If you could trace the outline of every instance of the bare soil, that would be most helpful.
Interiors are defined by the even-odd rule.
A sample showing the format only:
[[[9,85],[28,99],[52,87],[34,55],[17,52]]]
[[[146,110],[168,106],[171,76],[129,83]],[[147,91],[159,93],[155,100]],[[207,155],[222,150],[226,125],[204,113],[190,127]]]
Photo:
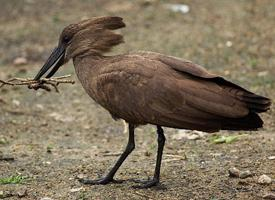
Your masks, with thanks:
[[[24,87],[7,87],[0,89],[0,157],[13,157],[14,161],[0,160],[0,178],[7,177],[19,174],[27,178],[20,184],[12,184],[0,185],[0,192],[11,195],[6,199],[18,199],[18,193],[24,193],[22,199],[40,199],[46,197],[54,199],[201,199],[221,200],[226,199],[244,199],[255,200],[262,199],[266,193],[275,192],[275,161],[269,158],[275,155],[275,134],[274,105],[269,112],[262,115],[265,122],[264,128],[257,132],[220,132],[215,135],[244,135],[232,143],[214,144],[211,140],[212,135],[193,140],[174,138],[179,132],[173,129],[165,129],[167,141],[164,151],[163,164],[161,172],[161,185],[152,189],[140,190],[132,188],[132,178],[145,178],[153,176],[157,143],[154,126],[139,127],[136,132],[136,148],[118,172],[116,178],[126,180],[121,184],[112,184],[101,186],[88,186],[80,184],[76,179],[80,174],[94,179],[102,176],[114,163],[127,142],[127,133],[123,132],[124,127],[122,121],[114,121],[106,111],[90,99],[78,82],[74,85],[60,86],[60,93],[28,90]],[[185,0],[184,3],[190,6],[190,11],[184,14],[167,9],[167,3],[174,3],[178,1],[136,0],[138,1],[106,0],[63,0],[55,1],[13,0],[1,1],[0,11],[0,79],[6,79],[10,77],[33,77],[39,69],[57,42],[59,34],[64,26],[88,17],[107,15],[117,15],[123,17],[128,27],[122,30],[126,43],[113,50],[113,54],[138,50],[149,50],[189,59],[204,66],[214,73],[219,74],[257,93],[275,99],[275,47],[274,43],[275,27],[275,2],[271,0]],[[241,170],[251,170],[252,176],[245,179],[228,177],[228,169],[234,166]],[[272,184],[266,185],[257,184],[258,176],[265,174],[274,179]],[[60,70],[58,74],[74,74],[73,64],[69,63]],[[23,57],[27,59],[27,64],[18,66],[13,64],[14,58]]]

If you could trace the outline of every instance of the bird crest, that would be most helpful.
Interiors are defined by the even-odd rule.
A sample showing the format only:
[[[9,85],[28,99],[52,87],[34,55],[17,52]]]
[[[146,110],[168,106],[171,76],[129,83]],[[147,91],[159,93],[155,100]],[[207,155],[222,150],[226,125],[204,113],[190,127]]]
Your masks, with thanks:
[[[113,30],[125,27],[125,25],[122,18],[118,17],[95,17],[90,19],[84,20],[76,24],[72,24],[65,27],[60,36],[60,43],[68,42],[66,53],[66,61],[77,56],[84,56],[88,54],[100,55],[103,53],[110,51],[112,47],[119,44],[123,42],[123,36],[120,34],[114,32]]]

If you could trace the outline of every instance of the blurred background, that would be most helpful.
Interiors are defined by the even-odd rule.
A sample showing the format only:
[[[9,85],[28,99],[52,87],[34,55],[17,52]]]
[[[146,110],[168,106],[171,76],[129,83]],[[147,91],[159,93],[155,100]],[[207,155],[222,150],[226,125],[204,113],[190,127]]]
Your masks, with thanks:
[[[123,133],[123,122],[114,122],[107,112],[93,102],[84,91],[74,75],[74,68],[70,61],[57,75],[72,74],[76,84],[60,86],[60,93],[28,90],[24,87],[5,87],[0,89],[0,196],[22,197],[28,199],[48,198],[53,199],[176,199],[259,199],[275,191],[275,183],[259,184],[257,180],[264,173],[275,180],[275,136],[274,107],[267,113],[262,115],[266,126],[258,132],[222,132],[212,135],[206,135],[200,132],[166,129],[167,140],[162,171],[162,186],[157,189],[138,191],[129,188],[132,182],[126,182],[121,185],[93,186],[83,186],[75,180],[75,176],[82,175],[95,178],[103,174],[108,167],[112,165],[126,144],[127,134]],[[113,15],[123,17],[127,26],[121,32],[125,38],[125,43],[115,48],[111,54],[117,54],[143,50],[147,50],[184,58],[206,67],[210,72],[218,74],[254,92],[273,99],[275,95],[275,2],[271,0],[190,0],[175,1],[155,0],[80,0],[76,1],[70,0],[0,0],[0,79],[5,80],[11,77],[33,77],[43,64],[58,41],[59,34],[66,25],[95,16]],[[117,174],[119,178],[126,179],[151,176],[154,169],[156,146],[154,127],[148,126],[137,129],[137,149]],[[233,179],[228,177],[228,169],[233,166],[243,170],[250,170],[251,176],[245,179]],[[9,184],[13,181],[19,184]]]

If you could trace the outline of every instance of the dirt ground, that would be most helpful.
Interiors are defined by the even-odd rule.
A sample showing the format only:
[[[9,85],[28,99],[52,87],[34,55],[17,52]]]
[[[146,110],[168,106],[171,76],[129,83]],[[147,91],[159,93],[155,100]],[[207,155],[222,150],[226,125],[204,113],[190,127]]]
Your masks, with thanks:
[[[0,178],[15,176],[21,176],[25,179],[19,184],[0,184],[0,198],[15,199],[104,199],[207,199],[211,200],[234,199],[258,200],[268,193],[275,193],[275,158],[275,132],[274,107],[262,116],[265,122],[264,128],[257,132],[218,132],[217,136],[241,135],[237,141],[227,143],[217,144],[212,141],[213,135],[191,139],[181,138],[182,132],[172,129],[165,129],[167,141],[164,151],[163,164],[161,174],[161,185],[155,188],[143,190],[133,189],[132,178],[147,178],[153,175],[157,143],[154,126],[139,127],[136,132],[136,148],[118,172],[116,178],[127,180],[121,184],[111,184],[103,186],[85,186],[76,181],[77,176],[82,175],[92,178],[100,177],[110,168],[124,148],[127,141],[127,133],[123,133],[123,122],[114,121],[107,112],[89,98],[78,82],[74,85],[61,85],[59,93],[29,90],[25,87],[7,87],[0,89],[0,163]],[[121,31],[125,36],[125,44],[114,49],[113,54],[138,50],[149,50],[189,59],[204,66],[212,72],[219,74],[257,93],[275,99],[275,47],[274,43],[275,29],[275,0],[196,0],[174,1],[140,0],[134,1],[108,0],[50,0],[46,1],[24,0],[0,0],[0,79],[6,79],[10,77],[33,77],[40,68],[57,42],[58,36],[64,26],[88,17],[107,15],[117,15],[123,17],[127,27]],[[252,176],[244,179],[228,177],[228,170],[231,166],[243,170],[251,170]],[[169,10],[167,3],[186,3],[191,10],[185,14]],[[76,80],[72,63],[68,63],[58,74],[73,74],[72,78]],[[265,185],[258,184],[258,177],[264,174],[274,179],[273,183]],[[27,58],[26,64],[16,65],[13,61],[19,57]],[[10,156],[13,160],[4,160]]]

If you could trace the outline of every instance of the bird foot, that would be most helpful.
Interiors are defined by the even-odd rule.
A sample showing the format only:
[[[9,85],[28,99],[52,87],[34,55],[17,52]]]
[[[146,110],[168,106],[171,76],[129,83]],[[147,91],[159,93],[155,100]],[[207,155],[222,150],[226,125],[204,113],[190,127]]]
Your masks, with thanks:
[[[133,188],[140,189],[144,189],[154,187],[152,186],[157,186],[159,184],[159,180],[154,178],[150,180],[134,180],[134,182],[139,183],[141,183],[141,185],[137,185],[133,186]]]
[[[115,180],[112,178],[106,177],[101,178],[96,180],[86,179],[82,178],[77,180],[80,180],[78,181],[84,184],[95,185],[104,185],[110,183],[114,183],[118,184],[123,182],[123,180]]]

